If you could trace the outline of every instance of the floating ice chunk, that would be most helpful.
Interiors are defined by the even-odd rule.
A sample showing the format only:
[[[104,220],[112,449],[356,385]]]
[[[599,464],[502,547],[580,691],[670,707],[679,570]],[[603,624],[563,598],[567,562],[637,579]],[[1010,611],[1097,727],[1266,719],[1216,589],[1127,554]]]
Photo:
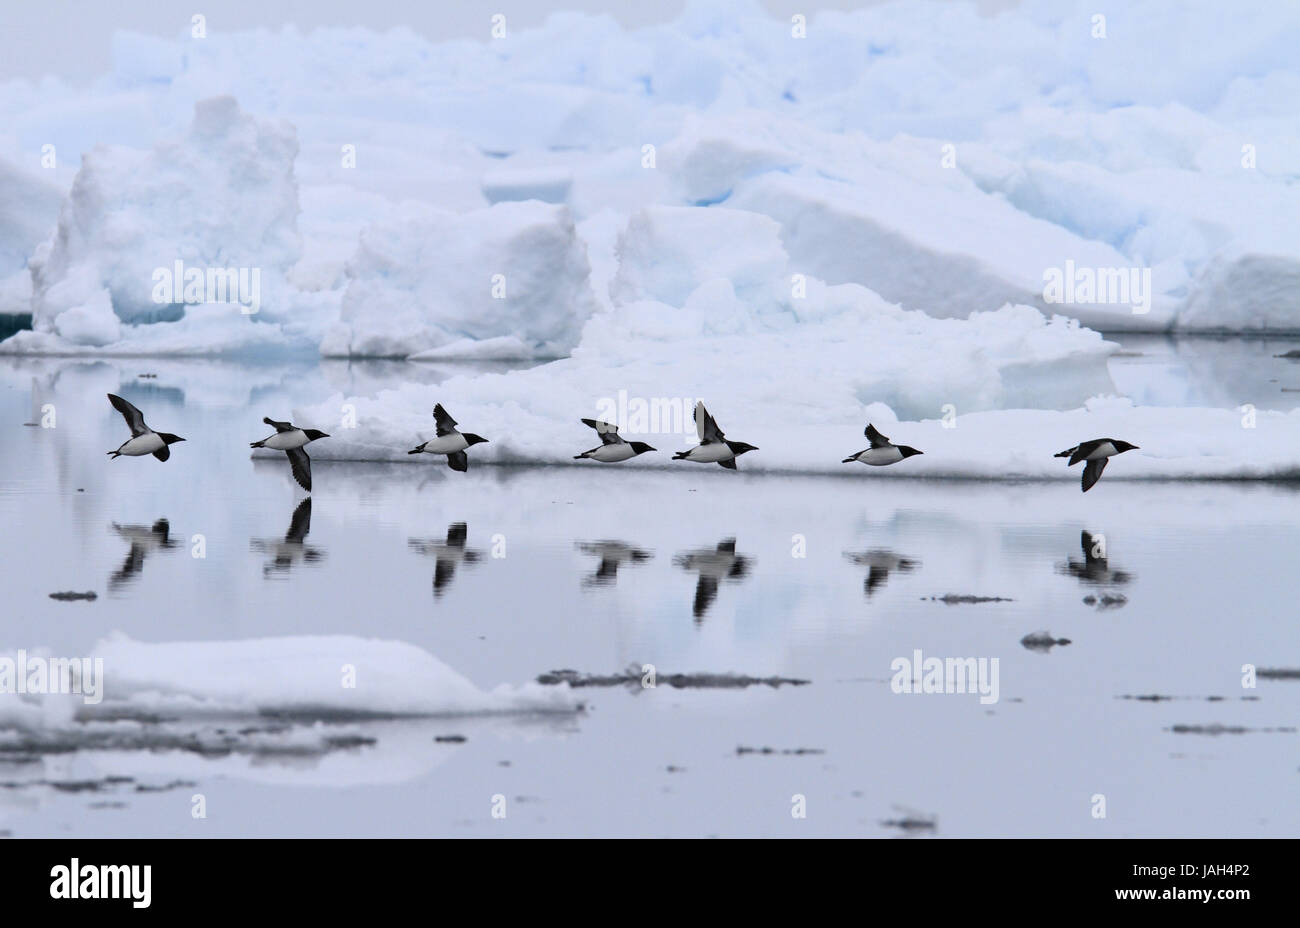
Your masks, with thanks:
[[[424,650],[404,642],[344,636],[304,636],[218,641],[142,643],[118,634],[99,642],[91,655],[104,661],[106,685],[102,710],[202,714],[234,713],[255,715],[278,714],[323,718],[340,717],[468,715],[513,712],[574,711],[578,703],[568,693],[539,685],[501,686],[486,692]]]

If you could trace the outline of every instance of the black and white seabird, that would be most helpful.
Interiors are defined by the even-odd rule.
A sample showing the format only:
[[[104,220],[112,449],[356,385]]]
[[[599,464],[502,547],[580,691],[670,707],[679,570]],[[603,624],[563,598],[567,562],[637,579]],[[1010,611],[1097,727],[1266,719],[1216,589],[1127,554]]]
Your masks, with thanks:
[[[621,462],[646,452],[658,450],[645,443],[637,441],[629,442],[620,437],[616,426],[599,420],[585,418],[580,421],[596,431],[601,439],[602,445],[574,457],[575,460],[590,459],[605,463]]]
[[[869,423],[863,433],[871,443],[869,448],[843,459],[842,463],[858,462],[873,466],[884,466],[896,463],[910,456],[923,454],[923,452],[909,446],[892,444],[888,438],[880,433]]]
[[[311,492],[312,487],[311,482],[310,459],[304,448],[309,442],[331,436],[316,429],[304,429],[293,426],[291,423],[272,420],[265,416],[262,422],[275,428],[276,433],[263,440],[250,443],[250,448],[264,448],[284,451],[288,456],[294,478],[305,491]]]
[[[1101,438],[1083,442],[1053,456],[1069,458],[1068,467],[1082,461],[1086,462],[1082,477],[1082,492],[1086,492],[1097,483],[1106,466],[1108,458],[1131,450],[1138,450],[1139,447],[1127,442],[1108,438]]]
[[[675,453],[672,460],[685,460],[700,463],[716,463],[725,468],[736,470],[736,458],[746,452],[759,449],[747,443],[727,440],[714,419],[707,411],[702,402],[697,402],[694,412],[694,417],[700,443],[688,451]]]
[[[168,445],[186,440],[173,434],[156,432],[146,425],[141,412],[129,402],[114,394],[107,394],[110,403],[122,414],[132,433],[132,438],[127,441],[114,451],[107,452],[111,459],[121,456],[141,456],[147,454],[152,454],[161,461],[167,461],[170,455]]]
[[[446,455],[451,469],[460,472],[467,472],[468,460],[465,450],[474,444],[487,442],[487,439],[472,433],[461,433],[455,427],[456,423],[441,405],[436,404],[433,413],[436,423],[436,438],[425,442],[408,452],[408,454],[428,453]]]

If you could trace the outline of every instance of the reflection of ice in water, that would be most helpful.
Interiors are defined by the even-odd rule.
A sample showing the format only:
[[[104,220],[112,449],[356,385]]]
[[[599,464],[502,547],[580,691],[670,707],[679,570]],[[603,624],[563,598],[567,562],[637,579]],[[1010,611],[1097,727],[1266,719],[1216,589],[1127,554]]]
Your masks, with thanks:
[[[43,391],[36,377],[31,377],[31,411],[29,420],[22,425],[33,427],[40,427],[45,413],[44,408],[46,404]]]

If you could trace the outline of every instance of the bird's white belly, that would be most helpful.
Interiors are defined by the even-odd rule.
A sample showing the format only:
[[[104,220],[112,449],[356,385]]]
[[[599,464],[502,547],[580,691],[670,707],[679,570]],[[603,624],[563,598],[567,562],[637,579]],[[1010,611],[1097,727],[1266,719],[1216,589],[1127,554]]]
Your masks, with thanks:
[[[892,464],[902,460],[903,455],[897,447],[889,447],[885,448],[875,448],[866,450],[858,456],[858,460],[865,464],[873,466],[882,466]]]
[[[634,452],[630,444],[625,443],[605,445],[598,449],[590,457],[601,462],[611,463],[623,461],[635,456]]]
[[[425,443],[423,449],[424,453],[441,454],[449,454],[464,450],[469,446],[462,433],[457,432],[452,434],[438,437]]]
[[[723,442],[698,445],[686,454],[686,459],[694,462],[713,463],[731,459],[734,455],[730,448]]]
[[[1103,459],[1116,454],[1117,450],[1112,443],[1107,442],[1102,444],[1085,459],[1090,461]]]
[[[140,456],[153,453],[161,448],[165,447],[165,442],[155,433],[149,433],[133,438],[120,447],[119,453],[128,456]]]
[[[264,447],[276,450],[287,451],[303,447],[309,440],[303,430],[299,429],[285,432],[278,432],[264,441]]]

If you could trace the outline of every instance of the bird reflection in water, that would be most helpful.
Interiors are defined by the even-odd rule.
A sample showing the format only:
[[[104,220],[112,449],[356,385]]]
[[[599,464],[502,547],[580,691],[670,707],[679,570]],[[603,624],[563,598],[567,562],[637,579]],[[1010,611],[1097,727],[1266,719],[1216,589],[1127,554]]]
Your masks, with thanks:
[[[868,572],[864,580],[864,594],[867,599],[886,583],[891,572],[908,573],[920,566],[919,560],[901,556],[887,549],[874,549],[861,552],[844,552],[845,558],[858,565],[868,567]]]
[[[310,530],[312,499],[308,497],[302,500],[294,510],[289,527],[283,539],[250,539],[250,549],[269,554],[270,558],[263,568],[264,576],[269,577],[287,573],[300,562],[315,564],[325,559],[325,552],[317,547],[307,545],[305,540]]]
[[[698,574],[693,611],[697,623],[701,622],[705,614],[717,597],[719,585],[722,581],[739,581],[746,577],[753,563],[753,559],[736,553],[736,538],[730,538],[719,542],[714,549],[698,549],[677,554],[672,562],[677,566]]]
[[[582,552],[599,558],[600,562],[594,574],[583,578],[583,586],[602,586],[616,584],[618,568],[626,564],[636,565],[652,559],[653,553],[616,540],[602,540],[593,542],[581,541],[575,542],[575,547]]]
[[[132,582],[142,571],[147,555],[152,552],[168,550],[179,547],[180,543],[170,537],[170,526],[167,518],[160,518],[150,526],[140,525],[121,525],[113,522],[111,527],[120,537],[129,542],[130,548],[122,566],[110,576],[108,583],[110,590],[116,590]]]
[[[1123,607],[1127,602],[1127,597],[1118,591],[1107,588],[1126,584],[1135,579],[1133,573],[1110,567],[1105,536],[1082,530],[1080,540],[1083,556],[1081,561],[1070,556],[1065,563],[1057,567],[1057,572],[1076,577],[1085,587],[1097,589],[1084,597],[1083,602],[1100,610]]]
[[[480,552],[467,548],[467,524],[463,522],[449,524],[445,542],[413,538],[408,540],[409,548],[418,553],[436,558],[435,569],[432,586],[435,598],[441,597],[453,579],[458,566],[462,563],[474,564],[481,558]]]

